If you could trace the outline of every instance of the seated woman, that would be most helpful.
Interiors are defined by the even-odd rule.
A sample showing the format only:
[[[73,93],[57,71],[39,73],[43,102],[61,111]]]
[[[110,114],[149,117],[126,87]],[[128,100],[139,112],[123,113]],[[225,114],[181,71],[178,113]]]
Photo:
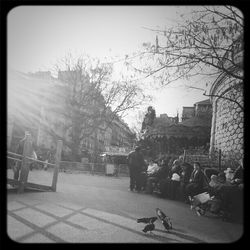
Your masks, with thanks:
[[[237,168],[231,181],[230,184],[226,185],[222,185],[222,186],[219,190],[219,194],[222,200],[223,207],[225,211],[227,211],[231,218],[231,219],[236,220],[242,222],[243,218],[243,163],[241,159],[240,164],[241,165]]]
[[[176,191],[176,189],[179,184],[178,176],[180,176],[181,172],[180,162],[177,160],[175,160],[172,167],[168,173],[168,175],[159,182],[159,187],[161,195],[164,197],[174,198]],[[178,174],[176,175],[173,177],[174,174]]]
[[[239,185],[239,187],[243,187],[243,162],[241,158],[240,163],[239,167],[235,170],[235,172],[231,182],[233,184]]]
[[[182,169],[180,180],[180,191],[181,199],[186,203],[188,203],[188,198],[186,194],[186,187],[188,184],[193,170],[193,166],[191,164],[187,163],[184,163],[181,165]]]
[[[209,193],[214,196],[221,201],[221,207],[226,217],[237,218],[241,218],[242,217],[243,209],[242,210],[243,202],[243,193],[240,187],[227,181],[226,177],[224,172],[218,174],[218,176],[213,175],[211,176],[211,180],[209,184],[210,188]]]
[[[211,196],[216,195],[219,191],[222,185],[229,185],[226,181],[226,177],[224,173],[222,172],[221,171],[218,175],[212,174],[214,175],[211,175],[208,189],[207,190],[210,194]]]
[[[146,186],[146,192],[148,193],[152,193],[154,189],[162,178],[165,178],[167,174],[167,169],[166,165],[162,164],[163,165],[159,164],[159,165],[155,162],[151,160],[149,163],[149,165],[147,171],[147,177],[148,175]]]
[[[203,190],[204,176],[202,170],[201,172],[201,167],[199,162],[194,162],[194,169],[191,175],[191,177],[189,181],[189,184],[187,184],[186,189],[186,195],[192,197],[202,192]]]
[[[238,219],[242,220],[243,210],[243,192],[241,188],[237,185],[227,185],[223,184],[218,190],[217,194],[220,198],[222,202],[222,207],[224,211],[231,219],[235,219],[238,220]]]

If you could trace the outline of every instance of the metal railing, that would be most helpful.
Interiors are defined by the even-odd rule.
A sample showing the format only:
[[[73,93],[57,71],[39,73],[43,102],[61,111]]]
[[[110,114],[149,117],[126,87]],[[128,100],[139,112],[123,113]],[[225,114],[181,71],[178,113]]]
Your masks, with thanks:
[[[105,163],[86,163],[76,162],[64,161],[60,161],[59,164],[59,170],[65,172],[70,171],[74,171],[74,170],[87,173],[96,174],[105,174],[106,170],[105,165]],[[14,161],[22,162],[23,158],[27,159],[32,162],[39,163],[43,165],[48,165],[54,167],[55,167],[55,163],[52,163],[32,158],[32,157],[25,156],[15,153],[8,151],[7,150],[8,157],[6,158]],[[119,164],[117,167],[118,175],[127,176],[128,176],[129,172],[128,171],[128,166],[125,164]],[[13,155],[11,156],[8,155]]]
[[[8,151],[7,150],[7,154],[9,154],[19,157],[19,158],[15,158],[8,156],[6,157],[9,159],[16,161],[22,162],[22,160],[23,158],[28,159],[31,161],[40,163],[45,164],[52,166],[55,166],[55,163],[51,163],[43,161],[36,159],[26,156],[25,156],[18,154]],[[19,159],[20,157],[22,159]]]

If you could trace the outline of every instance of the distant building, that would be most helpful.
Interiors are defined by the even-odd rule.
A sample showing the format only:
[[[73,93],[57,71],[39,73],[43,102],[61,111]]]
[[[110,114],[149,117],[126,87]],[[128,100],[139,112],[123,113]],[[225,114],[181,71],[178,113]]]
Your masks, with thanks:
[[[199,102],[196,102],[193,107],[183,107],[182,116],[182,121],[184,121],[193,117],[208,117],[212,116],[212,105],[209,99],[204,100]]]
[[[158,120],[160,120],[166,123],[173,123],[177,124],[179,121],[178,113],[177,116],[173,117],[170,117],[166,114],[160,114],[160,117],[159,115]]]
[[[182,115],[181,119],[182,117],[182,121],[183,121],[192,117],[194,117],[195,113],[195,108],[193,107],[183,107]]]
[[[156,118],[153,125],[151,129],[149,129],[145,135],[144,140],[151,145],[152,149],[155,153],[175,153],[182,154],[184,149],[198,147],[202,147],[206,148],[210,140],[211,120],[212,116],[211,109],[212,111],[212,106],[209,99],[199,102],[195,103],[193,107],[183,107],[182,120],[180,123],[179,120],[178,113],[176,117],[170,117],[169,118],[167,114],[163,114]]]
[[[53,129],[56,133],[62,137],[69,138],[69,130],[65,131],[65,126],[69,121],[60,113],[60,109],[63,108],[64,102],[64,96],[68,95],[68,93],[63,86],[62,82],[69,73],[65,71],[59,72],[58,79],[52,77],[50,72],[29,73],[29,74],[13,71],[9,71],[8,80],[8,146],[9,150],[14,151],[18,141],[24,136],[24,132],[27,130],[31,132],[35,144],[49,148],[56,145],[51,134],[43,128],[42,124],[46,124],[47,127]],[[81,150],[93,154],[96,152],[100,152],[105,151],[105,147],[115,145],[115,146],[132,148],[133,142],[133,135],[128,126],[119,118],[117,117],[108,127],[106,123],[101,124],[89,137],[85,138],[81,141]]]
[[[194,105],[194,116],[201,117],[212,117],[212,105],[210,99],[206,99],[206,100],[198,102],[197,101]]]

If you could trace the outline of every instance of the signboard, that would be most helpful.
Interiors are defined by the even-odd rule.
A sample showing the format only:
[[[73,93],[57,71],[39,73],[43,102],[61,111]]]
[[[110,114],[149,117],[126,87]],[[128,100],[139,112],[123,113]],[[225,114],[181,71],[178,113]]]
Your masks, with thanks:
[[[105,150],[106,152],[119,153],[128,153],[132,150],[131,149],[123,147],[113,146],[105,146]]]

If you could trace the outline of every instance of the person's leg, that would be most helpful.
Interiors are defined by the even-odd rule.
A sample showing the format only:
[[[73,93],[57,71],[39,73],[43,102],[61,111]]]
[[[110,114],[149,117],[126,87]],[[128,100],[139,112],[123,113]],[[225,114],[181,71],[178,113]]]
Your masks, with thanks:
[[[185,201],[185,183],[181,182],[180,185],[179,189],[180,199],[183,201]]]
[[[189,184],[187,183],[182,183],[182,191],[181,189],[182,193],[183,200],[186,204],[187,203],[189,202],[187,193],[186,192],[186,186]]]
[[[191,183],[189,184],[187,184],[186,189],[186,194],[188,198],[190,196],[193,197],[193,184]]]
[[[146,188],[146,192],[150,194],[154,193],[153,192],[153,185],[154,177],[149,177],[147,180]]]
[[[180,200],[180,197],[179,192],[180,194],[179,190],[180,186],[180,182],[179,181],[175,181],[174,184],[173,189],[174,187],[173,194],[173,199],[176,200]]]
[[[14,178],[15,180],[19,180],[20,171],[21,167],[21,162],[17,162],[14,168]]]
[[[137,172],[136,175],[135,179],[136,177],[136,189],[137,191],[141,191],[142,187],[142,174],[139,172]]]
[[[171,180],[170,182],[169,191],[169,197],[170,199],[174,199],[176,198],[176,194],[177,186],[179,183],[180,182]]]
[[[145,191],[146,189],[147,176],[144,172],[142,175],[142,190]]]
[[[167,197],[169,196],[169,192],[170,180],[168,179],[164,179],[160,181],[159,184],[160,192],[163,197]]]
[[[130,190],[133,191],[135,187],[135,176],[133,172],[131,170],[130,173]]]
[[[19,178],[19,173],[18,169],[15,169],[14,172],[14,180],[18,180]]]
[[[47,170],[47,166],[48,160],[45,160],[44,169],[45,170]]]

